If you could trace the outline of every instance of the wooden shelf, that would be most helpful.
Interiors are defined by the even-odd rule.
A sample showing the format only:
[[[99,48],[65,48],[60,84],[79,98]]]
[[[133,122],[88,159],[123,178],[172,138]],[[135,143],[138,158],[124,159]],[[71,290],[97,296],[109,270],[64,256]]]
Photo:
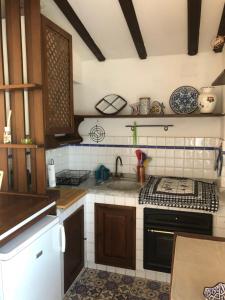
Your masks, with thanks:
[[[28,90],[39,89],[43,86],[42,85],[34,83],[29,83],[25,84],[14,84],[4,85],[0,85],[0,91],[6,91],[23,90]]]
[[[26,144],[0,144],[0,148],[16,149],[34,149],[41,148],[44,146],[42,145]]]
[[[225,114],[223,113],[205,114],[196,113],[194,114],[173,114],[155,115],[75,115],[75,118],[149,118],[147,119],[156,118],[191,118],[196,117],[194,118],[211,117],[221,117],[225,116]]]

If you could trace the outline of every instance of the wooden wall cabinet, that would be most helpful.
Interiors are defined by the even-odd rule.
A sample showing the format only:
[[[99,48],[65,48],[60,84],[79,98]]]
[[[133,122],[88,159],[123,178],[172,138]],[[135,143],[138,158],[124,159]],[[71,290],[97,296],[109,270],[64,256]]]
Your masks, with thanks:
[[[69,34],[47,18],[42,15],[42,38],[43,60],[43,73],[44,93],[45,133],[48,135],[52,134],[71,133],[73,132],[73,78],[72,68],[73,64],[72,59],[72,36]]]
[[[57,25],[42,15],[42,46],[43,68],[43,84],[44,106],[45,132],[45,142],[46,148],[54,148],[62,144],[79,142],[82,140],[74,131],[74,119],[73,96],[73,71],[72,48],[72,36]]]
[[[84,266],[84,206],[82,206],[77,210],[64,221],[64,225],[66,237],[66,250],[64,254],[64,292],[66,292]]]
[[[99,204],[95,204],[95,261],[97,264],[101,264],[124,268],[131,269],[136,269],[136,208],[132,207],[116,205]]]

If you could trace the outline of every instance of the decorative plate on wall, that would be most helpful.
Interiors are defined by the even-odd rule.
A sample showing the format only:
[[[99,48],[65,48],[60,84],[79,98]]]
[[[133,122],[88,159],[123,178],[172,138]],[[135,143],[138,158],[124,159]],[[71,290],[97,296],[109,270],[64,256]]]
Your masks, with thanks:
[[[197,101],[199,93],[198,90],[193,87],[189,86],[182,86],[178,88],[172,93],[172,94],[169,101],[170,106],[173,111],[174,112],[178,114],[189,114],[193,112],[197,109],[198,105],[198,101]]]
[[[107,115],[112,115],[116,114],[122,110],[127,104],[127,101],[120,96],[115,94],[110,94],[101,99],[95,106],[96,110],[97,110],[101,113]]]

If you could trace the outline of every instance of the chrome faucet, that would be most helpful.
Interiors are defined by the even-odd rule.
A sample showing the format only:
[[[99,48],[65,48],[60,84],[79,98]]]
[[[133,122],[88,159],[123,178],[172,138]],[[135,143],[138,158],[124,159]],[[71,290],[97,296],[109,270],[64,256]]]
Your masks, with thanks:
[[[122,160],[120,156],[118,156],[116,157],[115,170],[115,177],[119,177],[118,172],[118,161],[120,161],[120,166],[123,166]]]

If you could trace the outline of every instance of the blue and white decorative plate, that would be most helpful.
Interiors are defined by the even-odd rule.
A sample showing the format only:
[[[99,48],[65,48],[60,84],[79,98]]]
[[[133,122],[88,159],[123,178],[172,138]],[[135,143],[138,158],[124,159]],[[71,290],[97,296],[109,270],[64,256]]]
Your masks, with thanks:
[[[216,286],[212,287],[207,287],[204,289],[203,294],[207,300],[225,300],[225,284],[223,283],[218,283]]]
[[[194,87],[188,86],[182,86],[178,88],[172,93],[172,94],[169,101],[171,109],[176,113],[179,114],[189,114],[193,112],[197,109],[198,105],[198,101],[197,100],[199,93]]]

